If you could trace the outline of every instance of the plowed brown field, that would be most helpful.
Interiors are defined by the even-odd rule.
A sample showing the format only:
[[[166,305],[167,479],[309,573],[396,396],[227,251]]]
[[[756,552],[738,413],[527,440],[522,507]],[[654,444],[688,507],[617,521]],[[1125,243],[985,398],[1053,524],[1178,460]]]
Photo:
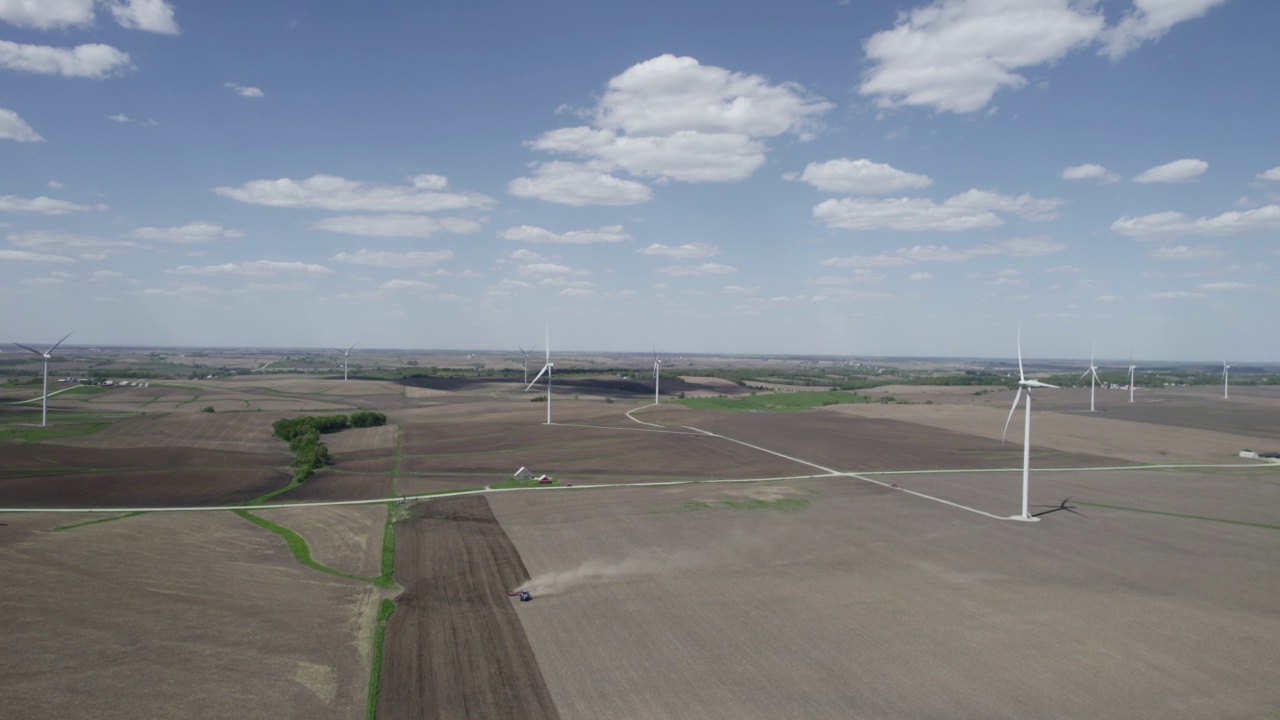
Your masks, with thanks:
[[[280,501],[290,502],[355,500],[385,498],[391,495],[392,477],[388,474],[363,475],[351,473],[323,471],[312,477],[300,486],[279,497]]]
[[[529,578],[517,552],[493,516],[485,497],[470,496],[432,501],[413,506],[418,517],[396,524],[396,581],[405,589],[387,626],[379,696],[378,719],[385,720],[408,718],[559,718],[507,590]]]
[[[0,478],[0,507],[56,507],[79,508],[201,506],[232,504],[252,499],[289,484],[291,473],[280,468],[231,468],[75,473]]]

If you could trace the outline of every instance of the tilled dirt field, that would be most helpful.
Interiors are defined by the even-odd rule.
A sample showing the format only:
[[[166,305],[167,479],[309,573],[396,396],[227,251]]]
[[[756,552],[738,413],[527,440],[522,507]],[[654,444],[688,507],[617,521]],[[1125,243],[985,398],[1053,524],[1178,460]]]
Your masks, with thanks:
[[[1275,681],[1280,633],[1279,579],[1280,530],[1084,506],[1084,517],[1059,511],[1034,524],[992,519],[850,478],[782,482],[775,497],[808,500],[808,505],[741,502],[742,485],[722,490],[710,485],[494,495],[489,501],[535,579],[553,589],[516,606],[560,714],[566,719],[695,717],[918,718],[1182,718],[1267,717],[1280,708],[1280,686]],[[1234,501],[1227,490],[1213,511],[1229,517],[1277,489],[1271,484]],[[1126,474],[1096,475],[1098,489],[1125,482]]]
[[[299,534],[307,541],[312,557],[324,565],[364,577],[378,576],[381,572],[382,538],[388,511],[385,505],[363,505],[359,506],[330,506],[277,509],[255,509],[254,513],[258,516],[288,528]]]
[[[559,718],[512,602],[505,592],[528,578],[520,557],[495,519],[485,497],[470,496],[437,500],[412,506],[418,517],[396,524],[396,581],[405,589],[387,626],[379,696],[378,719],[383,720],[406,718]]]
[[[794,413],[749,413],[718,411],[702,411],[693,416],[679,415],[678,422],[810,461],[838,471],[902,470],[942,468],[1021,467],[1021,443],[1001,444],[998,440],[892,420],[852,417],[819,410]],[[1058,467],[1073,467],[1124,464],[1116,459],[1087,454],[1054,452],[1050,446],[1038,449],[1043,462]],[[642,420],[668,422],[667,413],[637,414]],[[862,409],[866,405],[837,406]]]
[[[369,675],[367,653],[379,593],[370,586],[300,567],[281,538],[230,513],[158,513],[49,533],[48,524],[84,522],[84,515],[0,517],[16,525],[44,524],[0,551],[0,607],[0,685],[0,716],[27,720],[221,718],[363,718]]]
[[[58,445],[101,449],[182,447],[239,452],[289,454],[287,445],[273,438],[271,424],[284,414],[260,413],[195,413],[160,413],[118,420],[100,431],[86,437],[58,439]]]
[[[137,470],[106,472],[29,475],[18,477],[0,477],[0,507],[53,507],[82,508],[196,506],[224,505],[250,500],[289,484],[291,473],[284,469],[256,467],[197,469],[142,471]]]
[[[600,482],[687,477],[700,478],[738,478],[787,476],[814,472],[812,467],[689,431],[666,432],[632,423],[630,428],[607,429],[569,425],[524,425],[514,424],[464,426],[478,433],[471,437],[458,433],[449,441],[407,444],[400,468],[405,472],[445,474],[493,473],[480,486],[505,479],[522,466],[564,481]],[[414,437],[432,433],[431,427],[417,425]],[[434,454],[413,455],[414,449]]]
[[[390,497],[393,477],[389,474],[362,474],[327,471],[323,471],[313,476],[300,486],[276,499],[282,502],[325,501],[356,500]]]

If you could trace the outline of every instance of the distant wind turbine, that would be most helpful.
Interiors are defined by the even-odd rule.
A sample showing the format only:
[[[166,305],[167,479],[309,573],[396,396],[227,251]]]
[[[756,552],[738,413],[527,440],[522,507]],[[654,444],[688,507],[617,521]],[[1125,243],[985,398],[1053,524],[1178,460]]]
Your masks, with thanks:
[[[1090,408],[1091,413],[1095,411],[1095,389],[1096,383],[1100,382],[1097,373],[1097,367],[1094,360],[1096,352],[1096,340],[1094,346],[1091,352],[1090,366],[1081,377],[1081,379],[1091,375],[1091,393],[1090,397],[1091,401]]]
[[[547,392],[546,396],[547,412],[547,417],[546,424],[552,424],[552,410],[551,406],[552,400],[551,394],[552,388],[552,369],[554,365],[550,360],[549,339],[549,328],[545,340],[545,355],[546,359],[543,367],[531,383],[526,388],[526,392],[534,386],[545,372],[547,379]]]
[[[1224,399],[1229,399],[1229,370],[1231,366],[1228,365],[1226,360],[1224,357],[1223,366],[1223,371],[1222,375],[1224,383]]]
[[[654,352],[653,373],[655,385],[654,390],[655,396],[654,405],[660,404],[659,395],[659,390],[661,366],[661,361],[659,358],[655,348]]]
[[[345,350],[338,348],[335,351],[343,354],[344,381],[348,381],[348,364],[347,360],[351,350],[359,343],[353,343],[350,347]]]
[[[23,348],[39,356],[43,359],[43,386],[42,409],[42,421],[41,426],[47,426],[48,375],[49,364],[53,351],[65,341],[69,337],[71,333],[70,332],[46,351],[42,352],[28,346],[17,343],[14,344]]]
[[[517,346],[523,357],[523,382],[528,383],[528,363],[529,353],[533,348],[528,351],[524,350],[521,346]]]
[[[1133,363],[1132,354],[1131,350],[1129,373],[1129,402],[1134,403],[1134,395],[1135,373],[1136,367]]]
[[[1057,388],[1057,386],[1050,385],[1037,380],[1029,380],[1025,378],[1023,367],[1020,344],[1020,324],[1019,326],[1017,347],[1020,379],[1019,387],[1002,435],[1002,444],[1010,423],[1024,390],[1026,394],[1024,440],[1022,483],[1022,496],[1021,515],[1016,517],[1023,520],[1032,520],[1028,505],[1031,438],[1031,388]]]

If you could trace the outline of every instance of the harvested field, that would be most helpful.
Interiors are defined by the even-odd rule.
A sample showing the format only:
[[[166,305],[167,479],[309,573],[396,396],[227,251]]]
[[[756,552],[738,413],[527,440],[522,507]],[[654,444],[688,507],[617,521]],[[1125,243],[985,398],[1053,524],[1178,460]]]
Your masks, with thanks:
[[[412,506],[416,517],[395,525],[396,559],[395,579],[404,589],[387,626],[377,716],[382,720],[405,718],[559,718],[507,591],[528,578],[518,554],[495,519],[484,496],[470,496],[437,500]]]
[[[566,425],[527,425],[494,423],[446,428],[407,426],[400,469],[407,473],[460,474],[493,473],[482,485],[507,479],[520,466],[551,474],[561,480],[596,481],[654,479],[678,477],[723,478],[770,477],[812,473],[814,468],[729,442],[686,431],[670,432],[644,428],[633,422],[633,429],[618,430]],[[414,442],[424,434],[434,434],[431,443]],[[435,454],[417,456],[414,452],[436,450]],[[434,437],[437,430],[450,439]],[[469,428],[475,435],[463,435]]]
[[[389,473],[395,469],[396,461],[395,456],[367,457],[355,457],[343,456],[335,459],[333,467],[338,470],[361,473]]]
[[[337,454],[375,450],[394,450],[399,429],[399,425],[389,424],[383,426],[367,428],[354,428],[331,434],[325,435],[323,441],[329,448],[331,452]]]
[[[708,411],[679,419],[682,423],[814,462],[838,471],[857,471],[949,468],[1021,467],[1021,448],[1019,444],[1001,445],[999,441],[953,431],[925,428],[913,423],[890,420],[850,417],[854,414],[838,415],[821,409],[794,413],[745,413]],[[1117,459],[1079,453],[1056,453],[1048,447],[1037,447],[1043,463],[1061,467],[1074,467],[1125,464]],[[838,405],[831,408],[863,408],[871,405]],[[639,418],[649,420],[649,415],[638,413]],[[665,414],[654,417],[666,420]]]
[[[847,477],[782,483],[779,498],[803,498],[807,504],[737,503],[742,488],[695,486],[497,494],[489,500],[533,576],[553,589],[516,606],[556,706],[563,718],[920,717],[1183,717],[1188,718],[1265,717],[1280,707],[1275,671],[1280,643],[1279,530],[1080,506],[1087,518],[1060,511],[1034,524],[994,520]],[[1215,511],[1237,518],[1278,487],[1260,485],[1237,499],[1226,485]],[[1100,489],[1126,484],[1127,472],[1092,476]]]
[[[254,514],[288,528],[302,536],[307,542],[313,559],[324,565],[362,577],[374,577],[381,573],[382,540],[387,518],[387,507],[383,505],[361,506],[325,506],[290,509],[255,509]]]
[[[225,718],[292,717],[349,719],[363,716],[367,689],[369,640],[378,597],[373,587],[310,570],[297,565],[282,539],[230,513],[149,514],[60,532],[34,532],[0,552],[0,576],[22,580],[0,586],[0,603],[7,609],[0,624],[6,641],[0,645],[0,674],[4,679],[3,715],[26,718]],[[68,524],[81,517],[56,515]]]
[[[229,468],[160,470],[149,471],[139,470],[83,473],[47,474],[0,478],[0,507],[90,507],[94,508],[133,507],[206,506],[230,504],[251,500],[288,484],[293,473],[282,469],[262,467]]]
[[[1205,430],[1198,430],[1111,419],[1100,413],[1080,414],[1043,411],[1038,404],[1033,419],[1033,442],[1035,448],[1051,448],[1070,453],[1086,453],[1122,459],[1129,462],[1156,464],[1179,463],[1239,463],[1238,451],[1259,444],[1258,439]],[[998,441],[1008,415],[1008,408],[949,405],[890,405],[865,404],[834,406],[817,412],[832,412],[869,418],[892,419],[955,433],[965,433]],[[1022,441],[1021,412],[1009,428],[1008,442],[1018,448]]]
[[[57,442],[62,445],[90,448],[146,448],[181,447],[242,452],[270,453],[285,456],[289,454],[287,445],[273,438],[271,424],[281,416],[265,413],[197,413],[152,414],[118,420],[102,430],[90,436],[62,439]]]
[[[297,488],[275,499],[284,502],[327,501],[375,499],[390,497],[392,493],[393,477],[389,474],[362,474],[328,471],[321,471]]]
[[[471,475],[460,474],[454,475],[411,475],[401,474],[396,478],[395,483],[396,493],[403,495],[414,495],[473,489],[480,489],[501,480],[494,478],[493,474],[486,473]]]
[[[127,470],[205,468],[210,466],[239,467],[277,467],[288,463],[281,455],[221,452],[181,447],[123,448],[66,447],[60,438],[59,444],[43,443],[3,446],[3,463],[0,467],[0,477],[19,475],[74,472],[80,470]]]

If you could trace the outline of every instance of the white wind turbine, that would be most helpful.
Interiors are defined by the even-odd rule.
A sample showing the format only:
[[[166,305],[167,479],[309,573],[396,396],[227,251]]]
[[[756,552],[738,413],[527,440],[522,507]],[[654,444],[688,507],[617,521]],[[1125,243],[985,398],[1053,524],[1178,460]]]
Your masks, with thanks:
[[[1091,393],[1090,397],[1091,401],[1090,408],[1091,413],[1095,411],[1095,389],[1096,385],[1100,380],[1097,374],[1097,367],[1094,360],[1096,352],[1096,340],[1091,353],[1090,366],[1081,377],[1081,379],[1091,375]]]
[[[548,329],[545,344],[545,354],[546,360],[543,367],[534,379],[526,388],[526,392],[534,386],[545,372],[547,379],[547,392],[546,396],[547,414],[546,424],[552,424],[551,394],[552,386],[552,369],[554,365],[550,360],[549,341],[549,331]]]
[[[1129,371],[1129,402],[1134,403],[1134,393],[1135,373],[1136,367],[1133,363],[1132,356],[1132,350],[1131,353]]]
[[[1035,519],[1029,514],[1028,503],[1031,438],[1031,388],[1052,388],[1057,389],[1057,387],[1037,380],[1027,380],[1023,371],[1020,343],[1020,326],[1019,324],[1018,339],[1018,356],[1020,380],[1019,387],[1002,435],[1002,444],[1011,420],[1024,390],[1026,391],[1024,442],[1022,482],[1022,496],[1021,515],[1014,518],[1029,521]]]
[[[528,351],[524,350],[521,346],[517,346],[523,357],[523,380],[527,385],[528,381],[528,363],[529,353],[533,348]]]
[[[1231,366],[1228,365],[1226,360],[1224,357],[1223,366],[1223,371],[1222,375],[1224,383],[1224,399],[1229,399],[1229,370]]]
[[[347,381],[348,377],[348,358],[351,351],[358,343],[353,343],[350,347],[345,350],[338,348],[334,350],[343,354],[344,381]]]
[[[41,426],[47,426],[48,373],[49,368],[49,364],[53,351],[64,342],[71,333],[70,333],[47,350],[42,352],[28,346],[17,343],[14,344],[23,348],[39,356],[43,359],[43,386],[42,409],[42,421]]]
[[[661,361],[659,358],[655,347],[654,354],[653,371],[654,375],[655,387],[654,389],[655,395],[654,405],[660,404],[659,395],[659,390],[661,366]]]

